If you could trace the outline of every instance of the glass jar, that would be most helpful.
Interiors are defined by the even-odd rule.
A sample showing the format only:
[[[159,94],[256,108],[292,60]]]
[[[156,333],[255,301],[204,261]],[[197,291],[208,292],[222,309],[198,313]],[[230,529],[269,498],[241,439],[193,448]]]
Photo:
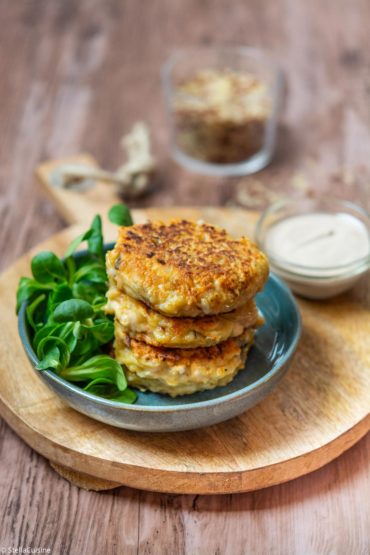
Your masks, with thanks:
[[[175,53],[164,66],[162,73],[167,112],[171,131],[172,152],[175,159],[188,169],[206,174],[223,176],[244,175],[258,171],[269,163],[273,155],[276,139],[278,115],[281,102],[282,86],[282,74],[273,61],[261,51],[252,48],[236,47],[199,47]]]

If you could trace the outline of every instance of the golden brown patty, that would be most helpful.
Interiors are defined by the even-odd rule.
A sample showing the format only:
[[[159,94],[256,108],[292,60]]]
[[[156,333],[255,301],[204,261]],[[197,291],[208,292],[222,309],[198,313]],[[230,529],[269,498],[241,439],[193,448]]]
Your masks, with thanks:
[[[108,275],[111,283],[127,294],[143,302],[155,310],[172,317],[191,317],[228,312],[244,304],[262,288],[268,276],[268,262],[266,257],[248,238],[233,239],[223,230],[207,224],[199,224],[184,220],[175,220],[168,224],[159,222],[120,228],[118,240],[113,250],[107,253],[107,265]]]
[[[231,312],[215,316],[206,316],[199,318],[172,318],[154,311],[141,302],[121,292],[116,287],[111,287],[107,293],[108,301],[106,311],[116,316],[116,333],[126,334],[130,337],[154,346],[176,348],[185,348],[208,347],[214,345],[241,334],[246,328],[259,326],[262,320],[253,300],[249,301],[244,305]]]
[[[211,389],[229,383],[237,373],[244,365],[248,350],[252,344],[254,332],[247,329],[243,334],[212,347],[192,349],[168,349],[150,346],[143,342],[132,340],[127,337],[116,336],[115,343],[115,356],[118,361],[126,366],[127,370],[125,371],[129,384],[140,389],[169,394],[173,396],[188,394],[207,389]]]

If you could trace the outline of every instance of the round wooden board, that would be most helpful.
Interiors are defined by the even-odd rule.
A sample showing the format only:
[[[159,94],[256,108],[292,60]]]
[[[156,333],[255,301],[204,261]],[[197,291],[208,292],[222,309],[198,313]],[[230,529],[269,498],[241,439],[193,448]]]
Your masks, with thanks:
[[[35,252],[46,248],[62,254],[69,241],[78,233],[79,227],[75,226],[50,239],[22,258],[0,277],[1,326],[0,353],[1,375],[0,412],[12,428],[32,447],[50,460],[55,468],[71,481],[92,489],[104,489],[122,484],[142,489],[175,493],[228,493],[254,490],[287,481],[312,471],[329,462],[355,443],[369,430],[370,386],[370,324],[369,295],[365,292],[360,301],[356,293],[326,302],[299,301],[303,319],[303,335],[291,369],[273,393],[256,407],[237,418],[219,425],[194,431],[165,434],[140,433],[113,428],[90,419],[65,406],[51,393],[34,372],[24,353],[18,336],[14,305],[16,287],[20,275],[28,275],[30,258]],[[148,217],[166,220],[174,216],[207,220],[224,226],[235,234],[252,234],[256,216],[242,210],[214,209],[180,209],[168,208],[135,212],[136,221],[142,221]],[[107,240],[114,239],[113,228],[107,227]]]

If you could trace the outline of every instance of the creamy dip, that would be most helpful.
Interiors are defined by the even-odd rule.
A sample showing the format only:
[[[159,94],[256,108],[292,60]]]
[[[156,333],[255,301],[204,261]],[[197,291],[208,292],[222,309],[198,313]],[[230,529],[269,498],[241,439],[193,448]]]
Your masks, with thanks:
[[[369,233],[365,225],[358,219],[350,214],[342,213],[323,213],[318,212],[297,215],[289,217],[274,224],[267,230],[264,245],[266,253],[278,261],[279,265],[291,270],[294,265],[305,266],[305,275],[321,275],[326,276],[338,273],[336,267],[351,264],[369,255],[370,251],[370,244]]]

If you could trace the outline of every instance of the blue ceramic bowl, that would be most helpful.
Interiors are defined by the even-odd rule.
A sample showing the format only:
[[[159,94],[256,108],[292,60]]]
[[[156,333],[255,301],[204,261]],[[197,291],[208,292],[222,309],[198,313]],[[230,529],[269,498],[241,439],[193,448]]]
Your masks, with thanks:
[[[218,423],[231,418],[247,410],[267,396],[281,379],[287,370],[297,346],[301,331],[301,321],[297,305],[287,286],[272,273],[263,291],[257,295],[257,305],[265,319],[265,324],[256,333],[254,345],[249,353],[246,364],[230,384],[215,389],[174,398],[161,394],[146,392],[138,392],[138,398],[135,404],[127,405],[95,396],[66,381],[50,370],[35,372],[63,401],[78,411],[92,418],[117,427],[140,431],[164,432],[194,429]],[[24,303],[19,313],[19,334],[26,353],[34,368],[38,360],[32,347],[31,333],[27,322]]]

